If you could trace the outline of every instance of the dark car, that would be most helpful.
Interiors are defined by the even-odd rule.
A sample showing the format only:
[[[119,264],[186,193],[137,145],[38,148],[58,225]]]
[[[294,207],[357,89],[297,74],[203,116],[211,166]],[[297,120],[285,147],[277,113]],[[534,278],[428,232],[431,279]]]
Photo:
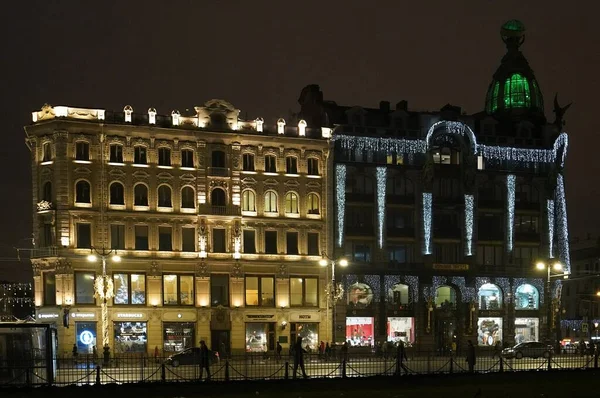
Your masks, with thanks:
[[[196,365],[200,364],[201,353],[199,347],[193,347],[195,348],[190,348],[176,354],[174,354],[167,358],[166,364],[176,367],[183,365]],[[209,350],[209,360],[210,364],[216,363],[219,359],[218,352],[213,351]]]
[[[502,352],[502,356],[508,359],[513,358],[520,359],[524,357],[537,358],[541,357],[545,358],[549,358],[551,354],[552,347],[542,343],[538,342],[525,342],[518,344],[513,347],[504,349]]]

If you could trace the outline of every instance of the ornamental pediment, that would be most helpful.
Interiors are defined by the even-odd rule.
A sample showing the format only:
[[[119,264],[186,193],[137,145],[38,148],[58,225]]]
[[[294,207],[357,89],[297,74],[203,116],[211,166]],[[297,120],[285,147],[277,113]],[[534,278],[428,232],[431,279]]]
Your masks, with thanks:
[[[243,185],[255,185],[257,183],[256,179],[249,177],[245,177],[247,178],[243,178],[241,181]]]
[[[313,181],[306,184],[306,185],[308,188],[317,189],[321,187],[321,184],[318,182]]]
[[[158,180],[159,179],[166,179],[168,180],[173,178],[173,177],[170,173],[164,172],[162,172],[157,175]]]
[[[109,175],[113,177],[118,178],[125,176],[126,173],[120,169],[114,169],[109,171]]]
[[[77,174],[91,174],[91,170],[89,168],[85,167],[78,167],[73,171]]]
[[[133,177],[137,179],[148,179],[150,176],[147,172],[143,171],[137,171],[133,173]]]
[[[264,185],[270,186],[274,186],[278,185],[278,184],[277,180],[273,179],[268,179],[263,181]]]
[[[195,176],[193,174],[187,173],[185,174],[184,174],[179,177],[181,181],[191,182],[195,180]]]
[[[298,181],[296,180],[286,180],[284,183],[285,186],[288,187],[298,187],[300,185]]]

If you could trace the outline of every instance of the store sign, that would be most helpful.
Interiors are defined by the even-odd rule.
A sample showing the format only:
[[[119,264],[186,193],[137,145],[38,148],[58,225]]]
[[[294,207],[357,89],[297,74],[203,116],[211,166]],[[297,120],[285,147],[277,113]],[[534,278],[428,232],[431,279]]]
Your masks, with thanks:
[[[319,322],[320,320],[320,316],[318,313],[314,314],[305,314],[299,313],[301,314],[290,314],[290,321],[295,322]]]
[[[274,321],[275,319],[275,315],[273,314],[246,314],[245,317],[246,321],[252,322],[257,321]]]
[[[118,318],[144,318],[144,314],[140,313],[117,313],[116,316]]]
[[[41,313],[37,315],[38,320],[39,319],[55,319],[59,318],[59,315],[56,313]]]
[[[76,312],[72,312],[71,315],[72,318],[83,319],[92,319],[96,317],[95,313]]]
[[[452,271],[468,271],[469,269],[469,265],[467,264],[450,264],[438,263],[434,263],[433,265],[433,269],[435,270]]]

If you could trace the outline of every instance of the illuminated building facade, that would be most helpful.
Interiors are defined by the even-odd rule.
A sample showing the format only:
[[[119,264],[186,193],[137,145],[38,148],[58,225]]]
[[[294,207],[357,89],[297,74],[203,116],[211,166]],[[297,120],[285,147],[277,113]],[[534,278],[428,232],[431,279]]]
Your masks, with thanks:
[[[33,113],[33,123],[25,128],[27,144],[31,151],[35,247],[32,256],[37,321],[57,323],[60,353],[70,353],[74,343],[81,352],[91,352],[94,344],[101,353],[103,327],[108,324],[110,353],[154,353],[157,346],[164,355],[197,345],[202,338],[214,350],[233,353],[272,350],[278,340],[285,347],[296,334],[306,335],[313,345],[326,335],[324,287],[327,273],[317,263],[328,242],[326,227],[329,129],[311,129],[301,119],[288,126],[283,119],[268,127],[261,118],[247,122],[239,118],[239,111],[226,101],[211,99],[189,116],[174,110],[169,116],[159,116],[153,107],[141,115],[128,106],[121,112],[47,105]],[[109,298],[107,319],[103,318],[94,283],[105,274],[115,297]],[[107,268],[104,274],[98,262],[87,262],[88,255],[98,252],[105,255]]]
[[[341,269],[346,297],[338,303],[336,324],[337,340],[349,340],[353,346],[371,346],[379,342],[400,340],[423,349],[449,350],[455,342],[459,348],[469,339],[481,346],[545,339],[550,332],[543,326],[549,322],[554,326],[556,319],[547,320],[546,305],[560,297],[560,283],[553,283],[545,294],[546,274],[535,269],[536,261],[561,261],[568,273],[569,255],[563,172],[568,137],[562,132],[564,108],[556,106],[557,120],[548,124],[544,115],[542,95],[534,75],[520,49],[525,29],[519,21],[510,21],[502,27],[502,38],[507,47],[507,52],[493,77],[482,112],[466,116],[459,107],[447,105],[437,112],[412,112],[403,100],[391,109],[389,102],[381,102],[379,108],[347,107],[325,100],[317,85],[306,86],[300,97],[301,115],[309,124],[334,128],[332,165],[335,205],[331,212],[334,234],[335,258],[347,257],[350,265]]]

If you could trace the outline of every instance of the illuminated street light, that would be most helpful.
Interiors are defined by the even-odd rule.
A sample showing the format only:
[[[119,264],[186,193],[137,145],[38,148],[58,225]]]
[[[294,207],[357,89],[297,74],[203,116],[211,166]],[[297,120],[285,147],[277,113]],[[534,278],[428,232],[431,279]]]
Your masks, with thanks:
[[[346,258],[341,258],[336,260],[329,257],[323,251],[322,257],[319,261],[319,266],[325,267],[330,265],[331,269],[331,281],[327,289],[327,294],[328,298],[327,303],[327,319],[329,319],[329,307],[332,306],[332,321],[333,325],[332,342],[335,343],[335,332],[336,310],[336,302],[343,297],[344,291],[342,284],[337,284],[335,278],[335,269],[337,264],[342,267],[346,267],[350,264]]]

